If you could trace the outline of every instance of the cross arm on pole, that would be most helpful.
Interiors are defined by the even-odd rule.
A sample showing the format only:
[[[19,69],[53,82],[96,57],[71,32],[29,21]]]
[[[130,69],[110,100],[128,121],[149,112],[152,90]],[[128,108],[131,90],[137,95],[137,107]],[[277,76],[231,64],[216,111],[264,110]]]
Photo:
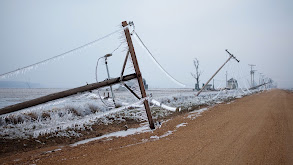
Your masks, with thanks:
[[[231,58],[234,58],[239,64],[240,61],[232,54],[226,49],[225,51],[231,56],[233,57]]]

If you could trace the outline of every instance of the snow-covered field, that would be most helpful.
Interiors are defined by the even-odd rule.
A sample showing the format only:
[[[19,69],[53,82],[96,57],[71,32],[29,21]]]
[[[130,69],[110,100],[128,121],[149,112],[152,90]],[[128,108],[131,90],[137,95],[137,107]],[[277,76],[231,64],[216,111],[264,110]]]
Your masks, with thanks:
[[[143,122],[148,120],[142,103],[144,100],[139,100],[128,91],[115,91],[115,98],[118,108],[113,108],[113,103],[111,98],[104,98],[108,92],[104,89],[99,90],[101,91],[96,90],[61,99],[13,113],[0,116],[0,138],[4,139],[31,138],[36,138],[42,135],[54,136],[58,137],[83,136],[76,130],[90,130],[93,125],[98,124],[102,124],[106,125],[111,124],[116,121],[134,120],[138,122]],[[233,90],[215,91],[203,92],[200,96],[196,97],[196,92],[191,89],[152,89],[147,91],[148,99],[150,103],[152,115],[154,120],[165,117],[171,114],[176,110],[189,110],[190,106],[205,105],[210,105],[224,102],[236,98],[240,98],[258,91],[252,91],[241,89]],[[13,91],[0,90],[1,94],[0,103],[1,108],[10,104],[14,104],[20,102],[36,97],[60,90],[44,91],[43,92],[34,90],[29,94],[28,89],[24,92],[21,89]],[[20,91],[24,93],[19,96]]]

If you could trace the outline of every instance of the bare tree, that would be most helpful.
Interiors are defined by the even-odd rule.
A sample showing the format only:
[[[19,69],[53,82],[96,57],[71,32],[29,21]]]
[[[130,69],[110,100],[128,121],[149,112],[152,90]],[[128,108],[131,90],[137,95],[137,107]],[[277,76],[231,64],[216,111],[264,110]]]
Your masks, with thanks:
[[[195,89],[198,90],[199,90],[199,87],[200,77],[202,73],[199,69],[199,61],[196,57],[193,61],[195,69],[195,73],[193,73],[191,72],[192,77],[196,80],[196,82]]]

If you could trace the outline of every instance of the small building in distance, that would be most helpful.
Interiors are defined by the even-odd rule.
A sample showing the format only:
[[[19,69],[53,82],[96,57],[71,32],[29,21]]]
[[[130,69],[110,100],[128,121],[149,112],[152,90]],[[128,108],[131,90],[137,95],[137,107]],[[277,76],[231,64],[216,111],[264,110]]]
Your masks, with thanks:
[[[147,89],[148,91],[148,84],[147,84],[145,79],[143,77],[143,83],[146,91]]]
[[[200,84],[195,83],[195,90],[199,91],[200,90],[199,85]]]
[[[236,79],[232,78],[228,80],[227,83],[227,88],[230,89],[234,89],[238,88],[238,83]]]
[[[213,90],[212,85],[213,84],[207,84],[204,90]],[[202,88],[203,88],[205,84],[203,84]]]

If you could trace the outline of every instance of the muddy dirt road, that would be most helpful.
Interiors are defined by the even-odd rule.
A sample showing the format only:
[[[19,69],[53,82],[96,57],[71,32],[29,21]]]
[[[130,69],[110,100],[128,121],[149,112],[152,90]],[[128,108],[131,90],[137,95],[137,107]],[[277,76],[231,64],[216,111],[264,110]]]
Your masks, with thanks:
[[[0,162],[5,163],[65,164],[293,164],[293,93],[281,90],[273,90],[235,100],[231,103],[217,105],[211,108],[200,116],[194,119],[190,113],[177,116],[167,122],[163,123],[161,128],[156,129],[155,131],[121,138],[114,138],[111,140],[99,140],[75,147],[64,147],[59,151],[47,153],[42,150],[28,152],[10,156],[0,159]]]

